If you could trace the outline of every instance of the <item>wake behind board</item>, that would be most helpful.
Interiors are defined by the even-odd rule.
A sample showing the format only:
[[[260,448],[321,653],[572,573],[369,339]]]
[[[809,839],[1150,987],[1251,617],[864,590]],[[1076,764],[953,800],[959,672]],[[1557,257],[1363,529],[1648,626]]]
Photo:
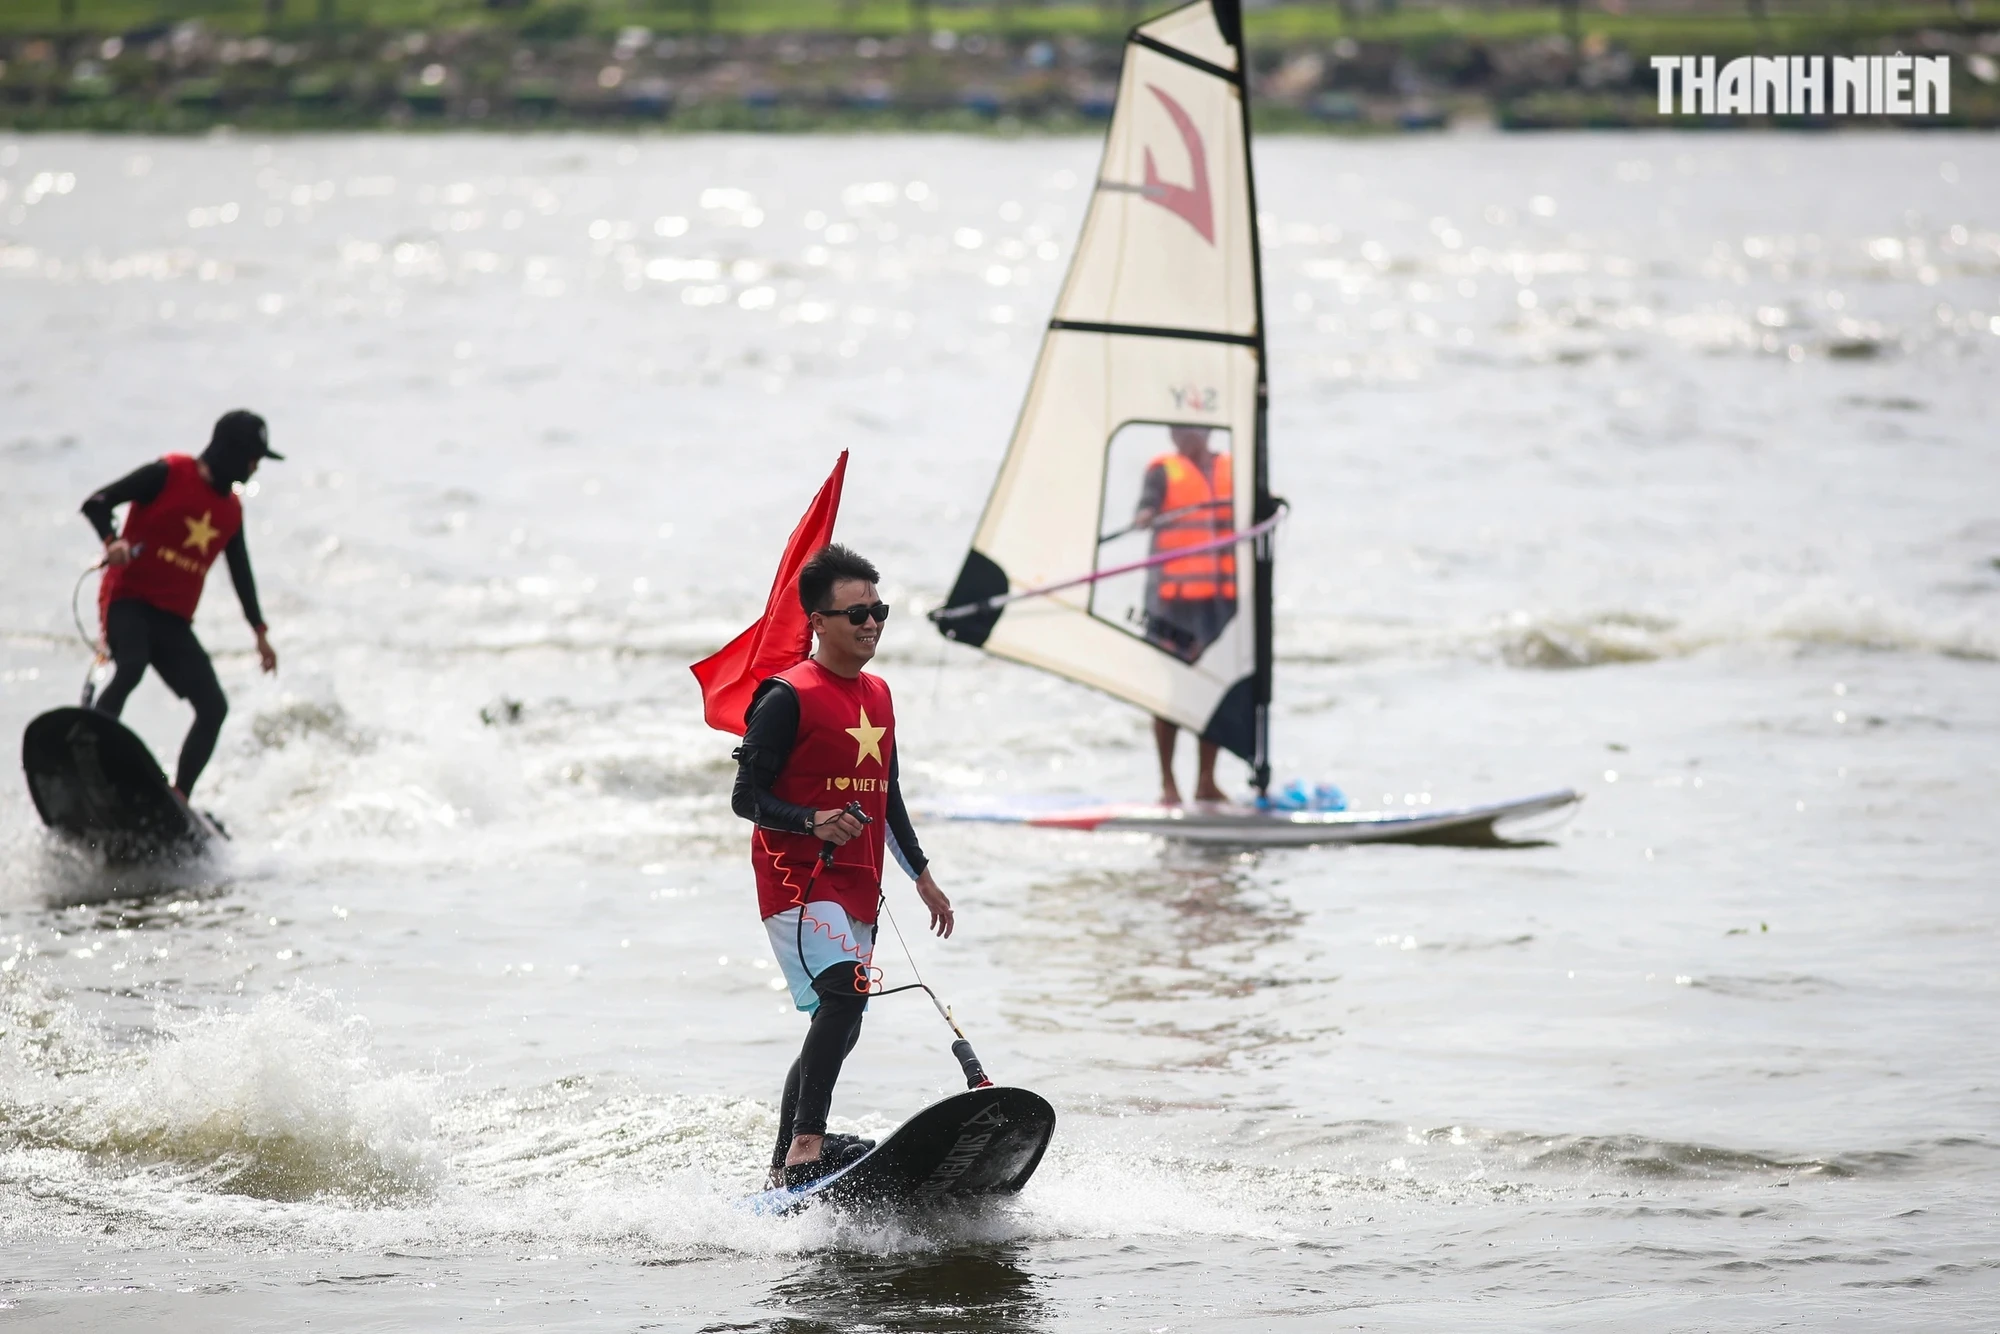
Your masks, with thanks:
[[[812,1205],[893,1210],[933,1208],[1019,1192],[1037,1168],[1054,1132],[1055,1112],[1043,1098],[1024,1089],[988,1086],[959,1093],[924,1108],[863,1157],[831,1175],[801,1187],[774,1189],[746,1198],[742,1205],[761,1215],[784,1215]]]
[[[1581,801],[1576,791],[1564,789],[1513,800],[1454,808],[1365,811],[1298,811],[1219,803],[1197,803],[1179,806],[1138,803],[1032,802],[935,808],[929,813],[948,819],[1088,831],[1146,833],[1200,843],[1259,846],[1301,846],[1310,844],[1395,842],[1490,846],[1507,843],[1503,826],[1559,811]]]
[[[214,823],[187,805],[175,793],[146,745],[119,721],[94,711],[71,707],[46,712],[29,723],[22,741],[22,761],[35,807],[47,826],[78,840],[114,861],[169,859],[196,855],[222,833]]]

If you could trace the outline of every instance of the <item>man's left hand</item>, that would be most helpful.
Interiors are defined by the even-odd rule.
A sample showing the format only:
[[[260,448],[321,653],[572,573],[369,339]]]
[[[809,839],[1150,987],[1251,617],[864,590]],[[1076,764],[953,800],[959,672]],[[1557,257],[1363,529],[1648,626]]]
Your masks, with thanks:
[[[932,931],[941,938],[949,938],[953,932],[955,917],[950,901],[936,883],[927,867],[916,881],[916,892],[929,911]]]
[[[269,642],[265,630],[259,629],[255,631],[256,647],[262,671],[268,674],[276,672],[278,660],[275,650]]]

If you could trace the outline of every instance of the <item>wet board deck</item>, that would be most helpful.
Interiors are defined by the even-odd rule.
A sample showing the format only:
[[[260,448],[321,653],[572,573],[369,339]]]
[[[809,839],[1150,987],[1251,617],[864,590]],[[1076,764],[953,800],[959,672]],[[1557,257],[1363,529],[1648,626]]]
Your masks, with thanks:
[[[143,741],[114,718],[79,708],[61,708],[41,715],[28,724],[22,743],[23,764],[34,805],[46,825],[118,861],[163,860],[196,855],[222,833],[211,821],[181,801]]]
[[[761,1215],[790,1214],[811,1205],[898,1210],[933,1208],[1018,1192],[1037,1169],[1054,1131],[1055,1114],[1046,1100],[1025,1089],[989,1086],[960,1093],[924,1108],[863,1157],[839,1171],[802,1187],[773,1189],[744,1199],[744,1206]]]
[[[1073,798],[930,807],[927,813],[939,818],[1101,832],[1144,833],[1203,843],[1269,846],[1296,846],[1326,843],[1410,842],[1493,846],[1509,841],[1502,826],[1561,811],[1581,801],[1576,791],[1564,789],[1511,800],[1463,807],[1368,811],[1311,811],[1261,810],[1245,805],[1200,802],[1179,806],[1139,803],[1095,803]]]

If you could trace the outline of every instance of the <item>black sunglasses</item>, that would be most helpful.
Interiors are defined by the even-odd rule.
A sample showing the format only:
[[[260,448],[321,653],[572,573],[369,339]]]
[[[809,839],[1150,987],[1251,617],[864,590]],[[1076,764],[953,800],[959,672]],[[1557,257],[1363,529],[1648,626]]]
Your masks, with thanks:
[[[878,624],[886,622],[890,613],[889,604],[882,602],[877,602],[871,605],[859,604],[843,609],[828,609],[817,613],[829,617],[845,617],[851,626],[860,627],[871,617]]]

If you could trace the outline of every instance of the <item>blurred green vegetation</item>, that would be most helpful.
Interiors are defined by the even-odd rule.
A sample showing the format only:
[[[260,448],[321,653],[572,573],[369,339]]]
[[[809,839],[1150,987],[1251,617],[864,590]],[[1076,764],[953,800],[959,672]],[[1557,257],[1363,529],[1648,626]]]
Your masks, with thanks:
[[[554,38],[640,26],[661,33],[847,32],[882,35],[929,29],[1016,35],[1103,34],[1171,7],[1170,3],[1030,3],[1025,0],[943,5],[900,0],[0,0],[0,33],[131,32],[195,19],[224,32],[300,33],[332,27],[442,31],[490,27],[517,29],[527,36]],[[2000,0],[1930,3],[1887,0],[1806,0],[1789,4],[1627,0],[1609,9],[1593,3],[1573,7],[1577,30],[1646,49],[1739,47],[1750,41],[1802,49],[1832,38],[1852,39],[1928,26],[1951,28],[2000,22]],[[1456,38],[1507,41],[1566,34],[1570,7],[1560,4],[1381,5],[1374,0],[1318,1],[1253,8],[1245,17],[1253,41],[1281,42],[1350,36],[1379,42]]]
[[[886,0],[0,0],[0,127],[190,131],[217,124],[286,128],[483,126],[671,125],[676,129],[1070,129],[1100,124],[1109,113],[1127,27],[1172,2],[984,0],[966,5]],[[1259,127],[1354,133],[1424,130],[1461,118],[1518,128],[1659,125],[1651,55],[1842,54],[1900,50],[1956,53],[1952,110],[1930,124],[2000,126],[2000,0],[1888,3],[1884,0],[1467,0],[1326,0],[1263,5],[1247,15]],[[1718,128],[1723,122],[1673,120],[1678,128]]]

